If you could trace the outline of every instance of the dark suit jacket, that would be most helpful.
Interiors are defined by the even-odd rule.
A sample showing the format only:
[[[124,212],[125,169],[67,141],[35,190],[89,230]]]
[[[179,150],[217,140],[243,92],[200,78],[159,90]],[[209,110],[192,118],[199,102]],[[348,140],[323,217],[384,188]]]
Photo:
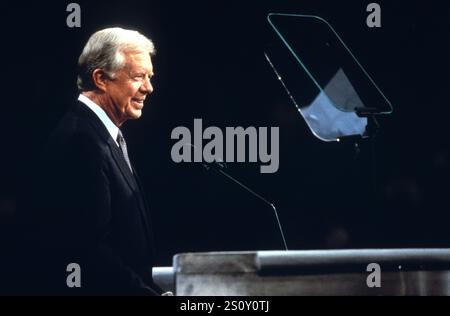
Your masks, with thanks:
[[[44,294],[128,294],[135,295],[146,294],[155,295],[161,292],[152,282],[151,273],[152,260],[154,256],[153,249],[152,231],[149,210],[136,174],[131,172],[120,150],[99,118],[81,102],[77,102],[61,121],[51,137],[43,152],[40,162],[33,192],[34,197],[33,218],[28,234],[32,237],[31,243],[35,255],[40,263],[39,280],[34,282],[36,289],[44,289]],[[66,270],[68,263],[78,263],[81,268],[81,288],[67,288],[66,279],[69,274]]]

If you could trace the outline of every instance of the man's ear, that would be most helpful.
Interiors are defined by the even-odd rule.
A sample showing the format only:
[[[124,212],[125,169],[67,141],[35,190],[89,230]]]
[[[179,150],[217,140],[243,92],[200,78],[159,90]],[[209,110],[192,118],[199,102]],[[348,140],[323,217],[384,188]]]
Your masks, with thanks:
[[[92,74],[92,79],[95,85],[99,90],[104,91],[106,90],[107,82],[109,79],[108,75],[101,69],[95,69]]]

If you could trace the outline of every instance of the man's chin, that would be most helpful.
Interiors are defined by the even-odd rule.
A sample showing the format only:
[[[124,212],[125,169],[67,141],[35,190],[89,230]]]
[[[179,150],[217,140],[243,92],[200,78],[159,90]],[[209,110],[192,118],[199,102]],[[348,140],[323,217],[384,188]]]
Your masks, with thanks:
[[[133,120],[135,119],[139,119],[140,118],[142,114],[142,110],[134,110],[132,111],[134,112],[130,113],[129,118]]]

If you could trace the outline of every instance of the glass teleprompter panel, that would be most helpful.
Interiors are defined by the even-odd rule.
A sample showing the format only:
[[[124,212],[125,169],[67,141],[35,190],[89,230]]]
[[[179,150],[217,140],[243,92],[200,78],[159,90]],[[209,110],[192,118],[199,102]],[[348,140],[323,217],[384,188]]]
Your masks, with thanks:
[[[375,114],[388,114],[392,112],[392,107],[390,103],[341,38],[327,21],[319,17],[314,16],[271,13],[268,17],[269,22],[278,37],[278,41],[272,44],[266,51],[266,58],[311,130],[315,136],[324,141],[335,141],[342,137],[358,135],[364,136],[367,124],[367,118],[357,116],[356,111],[363,109],[368,109]]]

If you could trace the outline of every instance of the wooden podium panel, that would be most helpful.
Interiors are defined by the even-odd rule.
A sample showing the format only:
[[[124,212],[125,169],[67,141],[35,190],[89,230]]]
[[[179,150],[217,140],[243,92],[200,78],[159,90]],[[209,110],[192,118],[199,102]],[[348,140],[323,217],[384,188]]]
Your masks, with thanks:
[[[197,253],[190,253],[175,255],[173,268],[163,268],[158,275],[154,273],[155,283],[164,284],[164,289],[171,290],[179,296],[239,296],[334,295],[450,295],[450,249],[378,249],[372,250],[278,251]]]

